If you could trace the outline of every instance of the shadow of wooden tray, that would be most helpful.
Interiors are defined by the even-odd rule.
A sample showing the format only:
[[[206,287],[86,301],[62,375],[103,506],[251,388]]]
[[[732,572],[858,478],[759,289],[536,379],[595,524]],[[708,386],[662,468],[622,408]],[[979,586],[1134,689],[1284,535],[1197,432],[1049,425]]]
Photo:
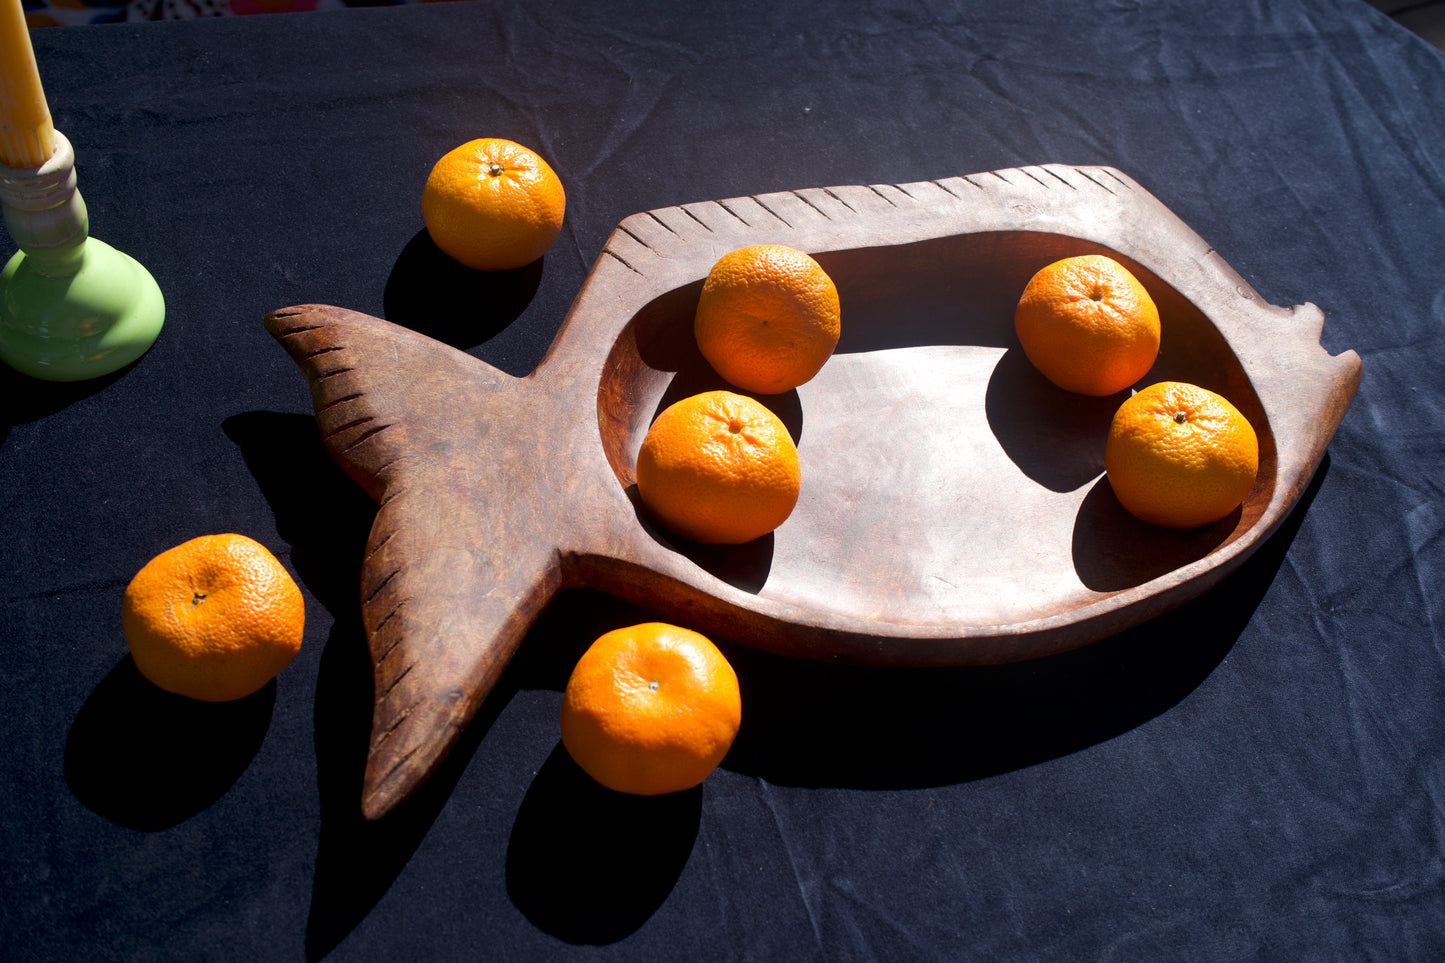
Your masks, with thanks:
[[[310,305],[277,310],[264,322],[306,373],[326,448],[379,505],[363,568],[362,613],[375,670],[375,715],[361,805],[368,818],[383,816],[424,779],[451,747],[547,602],[566,586],[601,588],[707,634],[789,655],[866,664],[920,666],[1000,663],[1057,653],[1121,631],[1205,591],[1238,566],[1283,520],[1312,476],[1359,383],[1361,363],[1353,351],[1330,357],[1319,344],[1324,315],[1314,306],[1270,306],[1197,235],[1133,180],[1112,169],[1046,165],[912,184],[816,189],[686,205],[629,216],[609,238],[548,354],[533,374],[519,380],[419,333],[337,307]],[[702,280],[721,254],[749,243],[784,243],[813,254],[839,286],[844,332],[836,354],[811,383],[766,399],[797,439],[804,481],[795,514],[772,535],[738,547],[698,546],[651,523],[635,497],[634,458],[651,419],[672,400],[722,384],[697,352],[690,326]],[[1060,257],[1096,252],[1112,254],[1138,275],[1160,306],[1164,344],[1147,382],[1184,379],[1222,393],[1247,415],[1261,439],[1259,479],[1239,510],[1216,525],[1182,533],[1137,522],[1118,505],[1101,473],[1106,425],[1124,395],[1099,400],[1060,392],[1031,368],[1014,339],[1012,309],[1032,273]]]

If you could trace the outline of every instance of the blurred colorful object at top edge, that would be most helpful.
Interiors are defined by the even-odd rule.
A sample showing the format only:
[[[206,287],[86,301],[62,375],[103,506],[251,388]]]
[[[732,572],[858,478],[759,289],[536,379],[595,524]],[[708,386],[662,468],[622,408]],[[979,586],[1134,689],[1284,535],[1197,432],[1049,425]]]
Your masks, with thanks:
[[[191,18],[340,9],[370,6],[394,6],[436,0],[22,0],[28,25],[32,28],[56,26],[185,19]],[[1445,51],[1445,0],[1366,0],[1370,5],[1385,13],[1438,49]]]
[[[183,19],[192,18],[337,9],[366,6],[392,6],[412,2],[429,2],[429,0],[22,0],[27,23],[30,28]]]

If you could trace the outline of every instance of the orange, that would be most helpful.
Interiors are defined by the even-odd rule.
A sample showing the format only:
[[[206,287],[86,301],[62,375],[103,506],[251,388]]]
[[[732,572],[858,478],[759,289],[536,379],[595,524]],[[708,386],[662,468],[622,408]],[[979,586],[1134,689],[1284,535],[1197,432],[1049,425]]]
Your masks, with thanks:
[[[782,245],[755,245],[734,250],[716,261],[703,285],[695,317],[694,332],[701,353],[722,377],[739,388],[764,395],[790,391],[814,377],[832,354],[840,337],[840,303],[836,285],[812,256]]]
[[[645,436],[637,459],[637,491],[646,508],[670,530],[697,541],[712,544],[742,544],[771,532],[789,517],[799,497],[801,475],[798,453],[786,427],[771,410],[755,400],[723,389],[695,395],[674,403],[660,414]]]
[[[616,791],[640,795],[655,795],[688,789],[700,784],[722,761],[736,736],[741,720],[741,703],[737,675],[713,642],[693,631],[664,623],[647,623],[608,632],[596,640],[578,661],[567,684],[561,711],[561,740],[571,756],[596,782]]]
[[[1067,391],[1097,396],[1112,395],[1136,383],[1151,369],[1159,351],[1161,326],[1157,308],[1144,286],[1120,263],[1103,255],[1086,255],[1059,260],[1038,271],[1027,284],[1015,311],[1015,327],[1026,356],[1045,377]]]
[[[562,184],[550,166],[532,150],[506,139],[484,138],[470,141],[445,154],[434,166],[424,186],[422,201],[423,220],[431,237],[440,249],[469,268],[491,271],[521,267],[539,259],[552,245],[561,232],[566,198]]]
[[[1112,420],[1105,448],[1105,471],[1115,494],[1127,510],[1144,521],[1175,528],[1193,528],[1219,520],[1234,510],[1250,491],[1258,471],[1259,449],[1256,433],[1247,419],[1225,398],[1209,390],[1181,382],[1162,382],[1145,388],[1123,403]]]
[[[201,701],[220,702],[242,698],[260,689],[293,661],[301,645],[304,623],[304,603],[300,590],[280,562],[260,543],[236,533],[197,537],[159,554],[138,571],[126,590],[123,603],[123,630],[133,658],[141,674],[162,689]]]

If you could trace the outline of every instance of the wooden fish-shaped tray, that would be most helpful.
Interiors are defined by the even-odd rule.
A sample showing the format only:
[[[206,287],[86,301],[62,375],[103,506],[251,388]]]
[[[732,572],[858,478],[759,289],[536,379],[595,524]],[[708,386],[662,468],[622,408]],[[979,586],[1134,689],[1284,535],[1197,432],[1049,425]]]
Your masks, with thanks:
[[[312,305],[277,310],[264,323],[306,373],[326,448],[379,505],[363,563],[362,615],[375,670],[375,713],[361,806],[371,819],[386,813],[421,782],[449,750],[548,601],[565,586],[601,588],[709,635],[795,656],[895,666],[985,664],[1032,658],[1076,647],[1143,621],[1209,588],[1238,566],[1282,522],[1313,474],[1360,381],[1360,359],[1352,351],[1332,357],[1319,344],[1324,315],[1314,306],[1271,307],[1197,235],[1133,180],[1110,168],[1045,165],[911,184],[814,189],[679,206],[630,216],[610,236],[543,363],[520,380],[421,334],[342,308]],[[772,535],[741,547],[698,546],[652,523],[635,496],[634,457],[653,417],[674,400],[722,384],[695,349],[691,323],[702,280],[722,253],[752,243],[783,243],[813,254],[839,286],[844,334],[821,374],[795,392],[765,399],[795,434],[802,462],[803,490],[794,515]],[[1101,473],[1106,425],[1123,396],[1099,400],[1062,393],[1033,371],[1014,340],[1012,310],[1032,273],[1060,257],[1097,252],[1113,255],[1138,275],[1162,311],[1163,349],[1146,382],[1183,379],[1223,393],[1252,421],[1262,445],[1258,480],[1239,511],[1213,526],[1182,533],[1137,522],[1118,505]]]

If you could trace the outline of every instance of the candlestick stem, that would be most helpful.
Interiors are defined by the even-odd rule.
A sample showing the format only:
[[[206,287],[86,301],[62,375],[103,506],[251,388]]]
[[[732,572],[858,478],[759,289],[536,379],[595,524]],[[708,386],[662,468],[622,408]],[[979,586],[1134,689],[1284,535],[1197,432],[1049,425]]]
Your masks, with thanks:
[[[76,381],[108,374],[134,361],[147,351],[158,335],[164,320],[164,299],[147,269],[130,257],[89,235],[88,212],[77,187],[73,150],[67,139],[56,131],[54,153],[44,164],[29,168],[0,167],[0,198],[7,230],[20,248],[0,273],[0,360],[27,375],[53,381]]]

